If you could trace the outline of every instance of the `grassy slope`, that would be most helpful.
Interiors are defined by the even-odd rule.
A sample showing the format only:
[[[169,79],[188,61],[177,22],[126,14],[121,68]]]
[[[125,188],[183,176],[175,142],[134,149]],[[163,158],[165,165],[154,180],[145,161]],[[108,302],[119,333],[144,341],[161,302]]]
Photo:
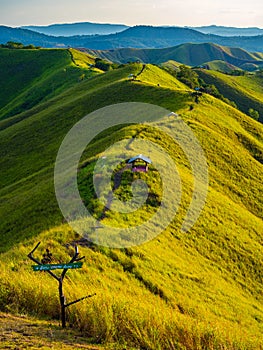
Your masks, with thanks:
[[[209,70],[217,71],[225,73],[230,73],[234,71],[232,70],[238,70],[239,68],[224,61],[218,60],[213,60],[215,61],[204,62],[203,65],[204,66],[207,68],[211,69]],[[181,64],[181,63],[171,60],[162,63],[161,66],[166,67],[172,71],[178,71]]]
[[[192,66],[200,65],[215,60],[222,60],[234,65],[239,66],[247,62],[253,62],[255,65],[262,64],[262,58],[260,54],[254,54],[238,48],[231,48],[210,43],[194,44],[188,43],[186,44],[182,44],[174,47],[170,47],[162,49],[139,49],[127,48],[101,51],[91,50],[90,53],[118,62],[125,63],[128,61],[134,61],[139,60],[146,63],[152,63],[159,64],[169,60],[173,60]]]
[[[0,278],[0,307],[6,311],[35,313],[39,316],[58,317],[57,284],[44,274],[33,274],[26,255],[36,242],[42,240],[39,256],[48,245],[54,253],[56,261],[66,261],[69,251],[62,245],[78,237],[67,225],[61,224],[62,219],[54,197],[52,168],[58,148],[65,134],[76,121],[94,109],[113,103],[125,101],[140,101],[158,104],[179,113],[200,140],[208,161],[210,177],[209,192],[204,211],[191,232],[184,234],[180,232],[180,226],[190,200],[192,181],[189,165],[176,145],[146,129],[140,136],[156,141],[174,157],[185,189],[181,207],[175,219],[162,235],[142,246],[124,250],[81,247],[81,253],[86,256],[84,268],[79,271],[69,271],[66,292],[69,300],[95,291],[98,296],[70,308],[69,320],[82,329],[83,333],[99,342],[128,344],[128,348],[167,349],[262,349],[263,314],[261,286],[262,266],[262,165],[256,159],[263,151],[262,126],[240,112],[205,94],[197,105],[183,85],[154,66],[147,66],[134,82],[127,79],[130,73],[137,74],[142,70],[142,65],[132,65],[86,81],[20,116],[1,123],[1,164],[3,174],[1,214],[2,249]],[[91,156],[100,151],[114,140],[122,136],[124,132],[120,131],[96,143],[91,150]],[[172,128],[175,120],[160,121]],[[115,222],[110,214],[105,220]],[[132,133],[132,129],[127,129],[124,134]],[[148,181],[153,181],[149,173]],[[189,111],[190,104],[195,107]],[[4,153],[8,146],[8,154]]]
[[[238,69],[238,68],[230,64],[223,61],[217,60],[213,60],[215,61],[205,62],[204,64],[209,67],[210,71],[211,70],[217,71],[225,73],[230,73],[234,70]]]
[[[0,98],[0,119],[6,118],[31,108],[39,103],[59,94],[64,90],[78,83],[81,79],[88,78],[97,73],[92,69],[88,65],[94,63],[94,59],[90,56],[82,54],[75,50],[18,50],[0,49],[0,62],[1,68],[0,78],[3,83],[3,92]],[[81,64],[77,64],[80,60]]]
[[[70,52],[72,59],[73,62],[79,67],[86,68],[90,68],[90,65],[94,65],[95,61],[95,56],[84,53],[78,50],[72,48],[68,50]]]
[[[182,64],[178,62],[173,60],[168,60],[170,61],[164,62],[159,66],[164,67],[166,67],[172,70],[173,71],[179,70],[179,66]]]
[[[248,113],[249,108],[252,108],[258,111],[260,116],[260,120],[263,121],[263,108],[262,104],[263,96],[263,79],[254,75],[244,76],[229,76],[219,72],[203,70],[198,70],[199,75],[205,82],[209,84],[214,84],[218,88],[219,92],[230,100],[234,101],[237,105],[239,109],[245,113]]]
[[[145,68],[142,73],[138,76],[137,80],[145,84],[155,86],[159,84],[159,87],[165,88],[169,88],[175,90],[181,90],[186,91],[188,88],[182,83],[178,81],[178,80],[168,73],[152,65],[146,65]]]
[[[1,224],[2,238],[5,242],[5,237],[11,244],[10,237],[11,231],[13,239],[18,239],[19,235],[16,228],[17,224],[23,234],[25,229],[27,233],[34,234],[35,230],[46,227],[46,221],[53,217],[61,217],[54,201],[49,200],[53,192],[52,183],[47,182],[52,174],[52,168],[58,148],[65,134],[76,121],[82,116],[105,105],[126,101],[130,98],[136,101],[151,102],[157,100],[162,104],[170,104],[171,108],[178,102],[175,109],[182,107],[187,99],[187,93],[182,91],[178,94],[174,91],[166,87],[156,89],[156,85],[150,84],[144,85],[136,81],[132,82],[127,79],[129,73],[140,73],[142,65],[135,65],[112,71],[107,74],[82,82],[59,96],[21,115],[2,122],[3,129],[1,140],[2,193],[5,197],[5,203],[2,207],[3,213],[12,213]],[[12,195],[10,199],[10,187],[9,185],[16,194],[16,205],[20,202],[21,212],[12,212],[11,208],[15,205]],[[34,198],[34,204],[24,196],[23,189],[21,191],[21,182],[27,190],[27,196]],[[41,181],[45,191],[40,186],[31,188],[31,180]],[[28,231],[27,215],[32,216],[31,233]],[[176,86],[176,79],[171,77],[171,81],[167,81],[167,84]],[[47,202],[50,216],[46,217]],[[8,149],[8,154],[3,150]],[[178,86],[182,85],[177,81]],[[6,237],[4,232],[8,232]],[[63,117],[63,123],[60,122]],[[19,154],[16,153],[19,148]]]

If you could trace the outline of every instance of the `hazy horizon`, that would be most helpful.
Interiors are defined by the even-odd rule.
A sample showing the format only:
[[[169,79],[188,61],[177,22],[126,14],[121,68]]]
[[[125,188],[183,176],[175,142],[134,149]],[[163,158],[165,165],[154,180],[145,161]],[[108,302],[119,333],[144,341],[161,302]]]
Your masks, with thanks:
[[[212,25],[237,27],[241,28],[256,27],[261,28],[263,25],[263,5],[262,0],[252,0],[249,2],[242,0],[232,0],[231,2],[226,0],[214,0],[211,4],[211,0],[204,0],[200,3],[193,0],[163,0],[158,2],[151,0],[128,0],[124,1],[118,0],[113,0],[109,1],[105,0],[75,0],[74,2],[67,0],[56,0],[56,2],[49,0],[36,2],[35,0],[0,0],[1,9],[0,14],[0,24],[13,27],[32,25],[47,25],[65,23],[91,22],[96,23],[124,24],[129,26],[140,25],[167,26],[205,26]]]
[[[46,27],[54,25],[73,24],[89,23],[96,24],[101,24],[108,25],[106,24],[117,25],[121,25],[129,27],[138,26],[143,26],[164,27],[206,27],[213,26],[222,27],[226,27],[230,28],[231,27],[241,29],[252,28],[263,29],[263,24],[262,27],[256,26],[249,26],[245,27],[235,26],[231,26],[212,23],[210,24],[203,24],[194,26],[186,25],[179,25],[159,24],[155,24],[157,25],[144,23],[129,25],[125,23],[119,23],[111,22],[113,23],[105,22],[95,22],[87,20],[88,21],[64,22],[55,22],[43,24],[39,24],[31,23],[19,25],[12,25],[0,24],[1,25],[3,25],[15,28],[18,27],[37,26],[42,27]]]

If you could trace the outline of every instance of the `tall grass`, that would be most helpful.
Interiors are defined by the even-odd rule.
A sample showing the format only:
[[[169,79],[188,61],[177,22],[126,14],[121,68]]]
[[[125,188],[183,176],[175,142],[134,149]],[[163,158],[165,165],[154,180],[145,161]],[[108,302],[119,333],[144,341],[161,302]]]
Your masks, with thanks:
[[[143,284],[122,268],[118,261],[109,259],[99,250],[95,251],[87,248],[81,248],[81,252],[86,255],[83,271],[69,271],[64,284],[66,297],[69,302],[83,296],[96,292],[96,296],[70,307],[67,311],[67,320],[69,325],[80,329],[83,335],[90,339],[94,343],[99,343],[108,345],[113,344],[129,349],[211,349],[262,349],[262,339],[259,335],[261,328],[258,321],[249,320],[248,315],[242,314],[241,308],[232,319],[227,309],[217,315],[212,307],[216,301],[215,295],[213,304],[209,299],[215,294],[202,287],[197,295],[199,300],[198,304],[188,295],[189,287],[182,281],[174,288],[178,289],[181,283],[182,291],[166,301],[146,288],[142,288]],[[2,258],[1,273],[1,310],[18,313],[27,313],[47,319],[59,319],[59,306],[57,286],[57,282],[44,272],[32,272],[30,260],[26,260],[25,255],[31,247],[32,241],[25,246],[21,246],[13,250],[13,260],[8,253]],[[36,255],[40,255],[47,245],[55,255],[57,259],[66,259],[68,252],[66,247],[62,248],[53,240],[59,237],[60,243],[68,241],[74,238],[74,234],[65,227],[61,227],[37,237],[42,241],[42,247]],[[128,254],[138,258],[141,264],[151,256],[142,248],[134,249]],[[115,253],[121,257],[126,253],[115,249]],[[224,297],[221,293],[220,307],[223,305]],[[168,254],[165,263],[172,263]],[[158,274],[154,273],[154,279],[158,282]],[[151,245],[159,249],[156,243]],[[207,299],[208,305],[204,304]]]
[[[177,214],[163,233],[154,239],[140,246],[126,249],[110,249],[88,243],[84,246],[79,243],[81,254],[86,256],[82,270],[68,271],[64,286],[68,302],[96,292],[95,296],[68,308],[67,317],[69,325],[80,328],[82,333],[97,343],[130,349],[228,349],[232,350],[259,349],[263,348],[262,267],[262,165],[258,157],[262,150],[262,126],[237,110],[212,97],[203,95],[197,105],[190,93],[172,78],[165,84],[167,74],[155,67],[150,66],[141,73],[141,81],[131,81],[127,78],[130,73],[139,74],[143,65],[135,64],[91,78],[20,115],[1,123],[2,128],[0,143],[2,174],[1,207],[0,309],[8,312],[33,314],[39,317],[59,319],[58,282],[44,272],[33,272],[27,255],[39,240],[41,244],[35,254],[40,259],[47,247],[53,252],[54,262],[67,262],[72,254],[72,245],[82,238],[64,223],[56,202],[53,186],[53,166],[59,146],[64,136],[74,123],[92,110],[112,103],[128,101],[140,101],[158,104],[177,112],[195,133],[206,155],[210,176],[207,200],[200,217],[189,233],[181,233],[181,226],[192,196],[193,176],[189,162],[180,147],[169,138],[151,127],[141,129],[137,126],[111,130],[96,138],[83,154],[79,174],[80,192],[87,204],[93,199],[93,209],[98,216],[103,208],[97,206],[91,179],[94,162],[109,145],[123,138],[129,138],[133,135],[158,143],[175,161],[181,178],[183,190],[181,204]],[[162,194],[162,187],[153,164],[148,173],[143,175],[157,201]],[[129,189],[131,174],[126,173],[116,194],[126,201],[131,194]],[[142,210],[134,214],[132,220],[136,223],[154,212],[156,202],[148,201]],[[125,218],[109,211],[103,220],[110,226],[125,224]],[[158,122],[168,128],[176,128],[176,119],[164,118]],[[163,84],[157,85],[162,78]]]

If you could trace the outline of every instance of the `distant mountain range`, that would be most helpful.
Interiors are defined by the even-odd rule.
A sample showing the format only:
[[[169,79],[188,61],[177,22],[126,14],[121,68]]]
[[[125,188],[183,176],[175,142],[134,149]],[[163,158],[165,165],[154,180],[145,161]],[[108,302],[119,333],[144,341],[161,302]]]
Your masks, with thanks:
[[[262,29],[255,27],[242,28],[230,27],[220,26],[214,25],[210,25],[210,26],[190,27],[188,27],[188,28],[196,30],[205,34],[212,34],[222,36],[252,36],[263,35],[263,29]]]
[[[72,36],[68,37],[64,36],[60,37],[50,36],[26,29],[6,27],[7,26],[0,26],[0,43],[5,43],[8,41],[17,41],[26,44],[32,44],[44,47],[81,47],[96,50],[104,50],[129,47],[134,48],[165,48],[187,43],[212,43],[225,46],[241,48],[251,52],[263,52],[263,35],[253,36],[237,36],[225,37],[212,34],[205,34],[193,29],[178,27],[165,27],[137,26],[129,28],[119,33],[104,35],[92,35]]]
[[[99,35],[110,34],[120,32],[130,27],[120,24],[106,24],[86,22],[82,22],[80,23],[76,23],[54,24],[46,26],[23,26],[20,28],[31,30],[40,33],[48,35],[57,36],[63,36],[86,35]]]
[[[81,22],[77,23],[73,23],[53,24],[45,26],[40,26],[30,25],[20,27],[23,29],[27,29],[38,32],[43,34],[55,36],[63,36],[86,35],[102,35],[113,34],[125,30],[129,28],[129,26],[122,24],[108,24],[85,22]],[[209,26],[191,27],[184,27],[186,28],[193,29],[205,34],[212,34],[222,36],[250,36],[263,35],[263,29],[255,27],[241,28],[220,26],[214,25]],[[172,29],[176,26],[171,26]]]

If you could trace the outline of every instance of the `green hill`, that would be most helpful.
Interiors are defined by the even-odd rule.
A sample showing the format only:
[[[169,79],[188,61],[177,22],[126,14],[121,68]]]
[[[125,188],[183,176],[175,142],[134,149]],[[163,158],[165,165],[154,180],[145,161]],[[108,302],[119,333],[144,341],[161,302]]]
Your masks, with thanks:
[[[158,75],[156,75],[154,83],[149,83],[149,76],[154,68],[147,68],[138,78],[145,80],[145,84],[138,81],[130,81],[129,74],[134,73],[140,73],[142,66],[135,64],[86,80],[56,97],[26,112],[8,119],[0,124],[2,130],[1,147],[3,154],[1,158],[2,172],[2,186],[18,186],[17,191],[21,191],[19,183],[27,179],[30,183],[32,174],[41,172],[41,176],[46,183],[46,173],[52,171],[52,166],[54,162],[58,148],[70,125],[72,125],[83,115],[101,107],[118,102],[123,102],[130,98],[149,103],[155,99],[162,103],[178,104],[178,108],[182,106],[188,98],[188,94],[180,89],[178,95],[167,87],[156,89],[157,84],[160,80],[160,72],[169,77],[171,81],[167,80],[166,85],[175,87],[183,85],[171,76],[157,68]],[[32,216],[35,206],[28,205],[23,208],[27,211],[21,216],[17,211],[18,216],[15,220],[20,225],[20,232],[27,231],[27,221],[21,223],[27,215]],[[44,193],[38,188],[39,194],[36,198],[41,206],[45,207],[46,203],[50,203],[50,213],[53,217],[60,212],[53,209],[48,194],[51,189]],[[4,226],[2,240],[4,240],[6,229],[10,230],[14,218],[9,217],[7,224],[1,222]],[[33,217],[32,226],[39,226],[41,221],[37,212]],[[20,161],[15,157],[8,156],[17,152],[19,147]],[[9,207],[6,200],[3,210],[8,212],[13,204]],[[17,235],[15,225],[11,236],[15,239]],[[13,142],[14,134],[20,135],[15,140],[19,143]],[[9,149],[9,154],[4,153],[4,149]],[[10,232],[6,238],[10,243]],[[46,220],[46,215],[43,211],[43,219]],[[36,189],[29,188],[29,193]],[[22,190],[21,199],[25,197]],[[61,115],[63,115],[63,123],[61,123]],[[48,129],[50,134],[46,135]],[[41,152],[42,157],[38,158]],[[31,229],[31,234],[35,231]],[[23,140],[27,140],[26,144]]]
[[[165,68],[166,67],[172,71],[178,71],[181,64],[182,63],[177,62],[173,60],[170,60],[166,62],[163,62],[160,66]]]
[[[40,258],[47,247],[53,252],[55,262],[65,262],[72,253],[72,242],[78,242],[81,254],[86,256],[82,270],[68,272],[65,282],[65,293],[69,302],[84,295],[96,293],[94,297],[69,308],[67,314],[68,322],[81,330],[91,343],[102,344],[107,348],[120,349],[259,349],[263,348],[262,265],[262,188],[263,126],[236,109],[205,93],[196,101],[194,92],[157,66],[136,63],[127,65],[73,84],[21,113],[0,122],[1,183],[0,196],[1,227],[0,286],[0,309],[5,312],[31,314],[40,317],[59,319],[59,312],[56,281],[45,273],[32,272],[31,263],[27,256],[38,241],[42,242],[36,254]],[[178,128],[178,117],[165,117],[147,126],[134,125],[110,129],[94,139],[82,156],[78,177],[81,195],[84,202],[91,204],[95,215],[112,226],[140,222],[156,211],[162,190],[154,164],[150,166],[148,173],[135,176],[127,170],[115,194],[125,201],[130,198],[130,179],[145,179],[149,185],[151,196],[144,207],[134,214],[124,215],[105,210],[97,203],[92,186],[92,173],[95,162],[105,149],[119,140],[141,138],[158,144],[175,162],[182,184],[182,200],[177,215],[163,233],[154,239],[140,246],[122,249],[111,249],[86,242],[66,224],[60,212],[54,193],[54,165],[59,147],[66,134],[75,123],[86,115],[100,108],[121,102],[141,102],[155,104],[177,113],[195,134],[205,153],[209,170],[209,183],[208,194],[202,214],[188,233],[181,232],[181,226],[191,199],[194,179],[189,161],[180,146],[155,127],[161,126],[166,130]],[[78,56],[78,65],[85,65],[86,56]],[[22,88],[32,87],[32,80]],[[129,150],[136,151],[132,143]],[[260,87],[255,95],[260,94]]]
[[[208,68],[210,70],[223,72],[221,73],[227,73],[231,74],[234,71],[239,70],[239,68],[233,65],[223,61],[219,60],[213,60],[215,61],[206,62],[205,61],[204,66]]]
[[[223,73],[227,73],[231,74],[235,71],[242,71],[241,69],[224,61],[218,60],[213,60],[215,61],[204,62],[200,67],[210,70],[217,71],[219,71]],[[178,72],[182,63],[177,62],[172,60],[168,60],[170,61],[164,62],[159,66],[166,68],[171,72]]]
[[[86,50],[94,55],[108,59],[117,62],[125,63],[129,61],[134,61],[138,60],[145,63],[150,63],[159,64],[167,61],[172,60],[191,66],[196,66],[201,65],[207,62],[218,60],[223,61],[229,64],[239,67],[249,64],[254,64],[254,70],[261,66],[262,66],[262,53],[251,53],[242,49],[217,45],[212,43],[203,43],[199,44],[187,43],[176,46],[160,49],[149,49],[147,48],[143,49],[125,48],[110,50],[102,50],[98,51],[94,50]]]
[[[0,49],[0,63],[1,67],[0,78],[3,83],[3,92],[0,97],[0,120],[19,113],[55,96],[82,80],[90,78],[99,72],[89,67],[89,64],[94,64],[95,58],[81,53],[75,50],[62,50],[58,49],[46,50],[32,50],[24,49],[18,50]],[[78,65],[78,57],[82,55],[81,59],[82,65]]]
[[[239,109],[245,113],[248,114],[249,109],[251,108],[259,112],[260,121],[263,121],[263,107],[262,103],[263,95],[263,82],[262,78],[259,74],[253,75],[255,74],[241,76],[237,76],[227,75],[219,72],[200,69],[197,70],[199,77],[203,79],[207,84],[212,84],[216,86],[220,93],[230,100],[235,102]]]

